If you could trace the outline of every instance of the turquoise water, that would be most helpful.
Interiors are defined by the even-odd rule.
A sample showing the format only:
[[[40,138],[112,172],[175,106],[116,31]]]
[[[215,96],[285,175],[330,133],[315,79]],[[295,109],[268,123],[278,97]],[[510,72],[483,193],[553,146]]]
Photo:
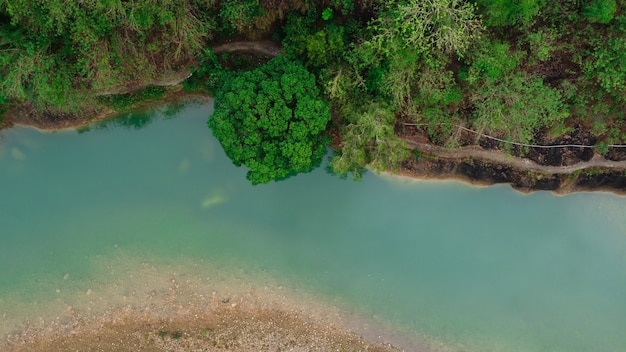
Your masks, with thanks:
[[[405,335],[431,338],[447,351],[625,351],[626,343],[626,198],[604,193],[584,193],[558,197],[544,191],[525,196],[505,186],[478,188],[455,182],[419,182],[368,173],[360,183],[338,178],[321,169],[277,183],[252,187],[245,178],[245,169],[233,167],[205,125],[211,106],[191,104],[181,108],[140,113],[78,132],[41,133],[24,127],[0,131],[0,317],[4,308],[2,298],[19,296],[31,301],[49,293],[48,278],[60,278],[70,272],[72,280],[93,280],[96,269],[92,259],[110,256],[118,249],[144,257],[173,261],[194,258],[225,268],[236,267],[259,271],[367,316],[383,321]]]

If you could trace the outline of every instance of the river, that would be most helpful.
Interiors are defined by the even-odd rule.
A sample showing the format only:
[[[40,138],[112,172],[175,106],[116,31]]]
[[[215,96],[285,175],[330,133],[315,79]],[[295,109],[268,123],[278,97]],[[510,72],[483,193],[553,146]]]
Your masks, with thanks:
[[[460,182],[420,181],[369,173],[359,183],[333,176],[323,166],[312,172],[267,185],[251,186],[245,178],[246,169],[233,166],[206,126],[211,104],[190,103],[138,112],[79,131],[72,130],[48,133],[21,127],[0,131],[0,277],[0,337],[15,331],[23,321],[49,320],[62,305],[81,308],[81,300],[93,300],[92,292],[113,284],[120,293],[128,290],[133,272],[140,273],[145,263],[206,263],[213,275],[267,277],[385,327],[408,341],[419,341],[433,351],[626,351],[626,198],[607,193],[580,193],[560,197],[543,191],[524,196],[507,186],[475,187]],[[94,305],[113,305],[122,303],[102,301]],[[204,275],[202,265],[194,273]]]

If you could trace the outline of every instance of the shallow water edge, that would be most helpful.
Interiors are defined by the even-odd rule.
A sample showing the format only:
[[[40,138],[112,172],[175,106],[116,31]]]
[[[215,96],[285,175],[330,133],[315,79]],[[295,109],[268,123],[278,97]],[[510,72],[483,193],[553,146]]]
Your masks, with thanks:
[[[245,169],[234,167],[205,126],[211,105],[190,105],[177,109],[160,108],[152,114],[131,114],[84,130],[49,134],[21,128],[4,131],[0,157],[0,183],[13,186],[0,189],[0,197],[12,201],[0,203],[0,216],[4,231],[0,236],[0,314],[12,341],[24,340],[22,332],[74,334],[82,323],[121,333],[115,326],[139,316],[148,321],[143,342],[197,341],[205,332],[190,326],[190,336],[184,335],[183,323],[199,317],[218,317],[216,321],[196,320],[203,324],[218,324],[233,312],[232,332],[252,329],[236,323],[254,317],[266,324],[314,322],[312,316],[347,317],[310,326],[353,332],[375,342],[389,342],[406,350],[473,351],[558,351],[615,350],[626,343],[620,329],[626,316],[626,276],[624,269],[626,254],[625,199],[601,192],[557,197],[545,192],[522,195],[505,186],[478,188],[455,182],[419,182],[367,175],[358,183],[327,174],[323,168],[280,182],[253,188],[245,178]],[[165,327],[163,340],[159,326],[181,312],[187,317]],[[415,340],[418,347],[402,343]],[[295,302],[293,309],[282,301]],[[265,313],[277,311],[275,318]]]
[[[432,157],[420,158],[410,157],[402,163],[397,170],[387,170],[388,173],[425,180],[452,180],[465,182],[475,186],[486,186],[498,184],[509,184],[514,189],[523,193],[529,193],[537,191],[550,191],[559,195],[581,192],[609,192],[621,195],[626,195],[626,171],[595,168],[569,174],[539,174],[530,171],[496,163],[464,158],[452,159],[447,159]],[[83,129],[106,120],[114,119],[126,113],[109,110],[101,113],[94,117],[78,117],[74,120],[61,120],[48,122],[38,119],[29,118],[25,115],[16,115],[6,121],[0,128],[9,128],[14,125],[34,128],[42,132],[56,132],[66,130]],[[147,109],[160,106],[168,103],[194,103],[213,104],[211,95],[185,92],[180,84],[170,88],[162,99],[144,102],[136,109]]]

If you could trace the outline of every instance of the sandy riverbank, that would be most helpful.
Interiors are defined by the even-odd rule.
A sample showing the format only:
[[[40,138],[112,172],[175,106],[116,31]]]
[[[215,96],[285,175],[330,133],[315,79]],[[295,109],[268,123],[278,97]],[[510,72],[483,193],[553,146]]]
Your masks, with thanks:
[[[15,337],[7,344],[1,347],[3,351],[28,351],[32,352],[71,351],[257,351],[399,351],[390,345],[366,341],[355,333],[337,326],[323,324],[319,322],[310,321],[303,312],[275,308],[248,307],[240,308],[238,304],[246,304],[239,299],[236,303],[216,303],[217,307],[209,309],[204,309],[197,307],[181,307],[174,317],[166,318],[159,318],[146,311],[129,309],[118,311],[109,316],[76,324],[69,329],[54,331],[26,331]]]
[[[399,351],[381,331],[365,320],[347,314],[334,304],[322,301],[303,291],[282,286],[268,276],[213,268],[207,263],[192,261],[167,265],[119,257],[115,260],[100,263],[91,280],[75,280],[70,273],[50,281],[37,283],[37,293],[24,295],[19,293],[12,297],[3,296],[0,302],[0,315],[4,318],[0,328],[1,337],[0,350],[5,352],[28,351],[289,351]]]

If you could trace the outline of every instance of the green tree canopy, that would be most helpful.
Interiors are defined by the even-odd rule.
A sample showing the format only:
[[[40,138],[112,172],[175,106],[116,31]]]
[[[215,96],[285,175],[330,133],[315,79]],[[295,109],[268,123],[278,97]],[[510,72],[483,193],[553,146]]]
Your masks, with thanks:
[[[31,102],[44,109],[51,106],[66,110],[82,105],[87,95],[81,92],[106,90],[121,84],[153,78],[164,72],[178,69],[187,64],[192,57],[200,53],[206,39],[212,34],[213,22],[208,19],[198,19],[211,11],[208,2],[203,5],[200,0],[138,0],[134,1],[114,0],[0,0],[0,94],[8,99]]]
[[[298,173],[310,171],[321,162],[328,140],[323,133],[330,118],[329,104],[322,100],[315,82],[315,77],[299,64],[280,56],[253,70],[226,76],[215,92],[215,111],[207,123],[215,136],[220,142],[228,157],[238,166],[244,165],[250,169],[246,177],[254,184],[267,183],[274,180],[280,180]]]
[[[589,77],[595,78],[600,86],[610,94],[622,101],[626,101],[626,19],[619,28],[614,31],[616,35],[609,38],[599,38],[595,44],[596,48],[584,64],[584,69]]]
[[[532,19],[547,2],[544,0],[477,0],[476,2],[479,6],[479,7],[486,16],[486,24],[490,26],[494,26],[525,25],[530,23]]]
[[[481,86],[476,87],[472,100],[475,104],[474,125],[481,132],[485,131],[502,136],[507,139],[521,143],[529,143],[533,141],[534,135],[540,128],[550,128],[561,124],[569,115],[560,92],[545,85],[540,78],[517,73],[508,75],[497,81],[493,80],[484,80]]]
[[[395,117],[393,111],[381,102],[373,101],[346,116],[348,124],[344,127],[343,144],[341,151],[331,162],[332,169],[340,175],[345,176],[351,172],[356,180],[360,178],[365,167],[369,165],[377,172],[397,167],[408,155],[406,143],[397,137],[394,132]]]
[[[608,23],[612,20],[617,9],[617,4],[615,0],[590,0],[583,8],[583,12],[590,22]]]
[[[399,1],[393,0],[388,3],[388,7],[381,17],[374,20],[370,26],[375,33],[373,39],[366,43],[385,56],[389,56],[408,48],[418,53],[427,55],[435,49],[448,53],[455,53],[461,57],[469,45],[481,34],[482,26],[472,4],[455,0],[413,0]]]

